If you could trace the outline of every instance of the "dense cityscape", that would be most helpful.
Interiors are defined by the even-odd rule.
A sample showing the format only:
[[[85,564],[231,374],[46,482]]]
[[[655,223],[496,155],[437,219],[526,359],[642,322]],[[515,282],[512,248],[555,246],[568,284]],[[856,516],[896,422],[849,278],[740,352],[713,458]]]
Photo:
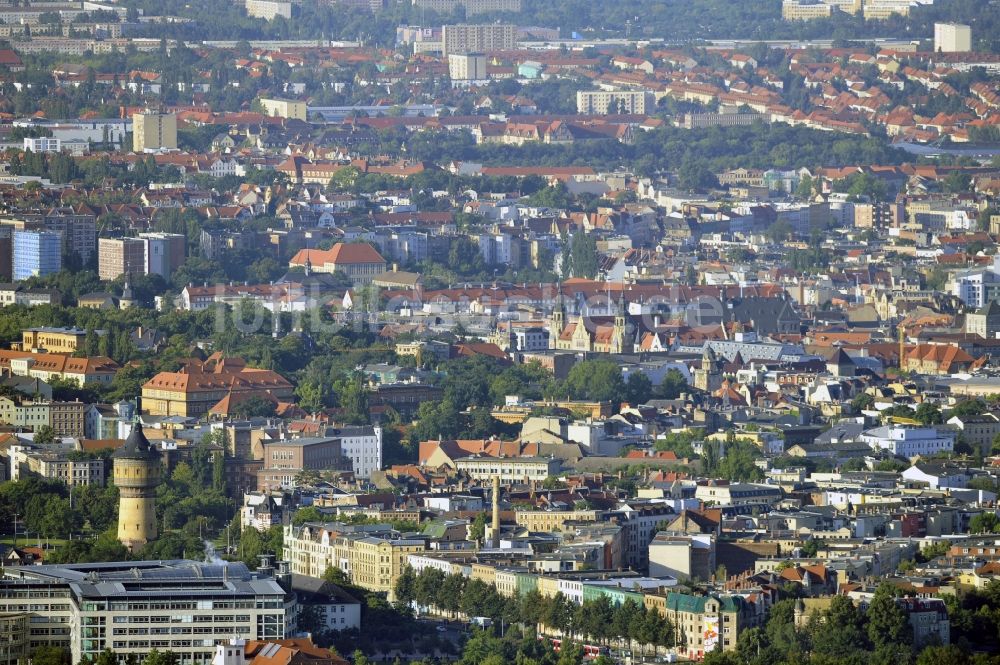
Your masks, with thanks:
[[[0,0],[0,665],[634,665],[698,661],[714,665],[1000,665],[1000,4],[994,0],[447,0]]]

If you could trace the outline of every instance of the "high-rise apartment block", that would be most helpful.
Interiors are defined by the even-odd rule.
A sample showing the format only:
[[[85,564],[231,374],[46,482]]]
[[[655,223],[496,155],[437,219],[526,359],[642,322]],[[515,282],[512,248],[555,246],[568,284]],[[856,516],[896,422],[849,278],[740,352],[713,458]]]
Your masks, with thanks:
[[[14,281],[23,280],[33,276],[42,276],[58,272],[62,266],[62,238],[60,233],[49,231],[15,230],[13,234],[13,268],[12,272]]]
[[[486,58],[484,54],[480,53],[450,53],[448,56],[449,70],[449,76],[454,81],[480,81],[487,79],[486,64]]]
[[[413,0],[413,7],[434,11],[443,14],[450,14],[462,6],[467,16],[489,13],[513,13],[520,12],[522,7],[522,0]]]
[[[460,25],[445,25],[442,29],[442,51],[445,56],[453,53],[494,52],[514,49],[516,41],[516,26],[508,24],[492,24],[478,25],[462,24]]]
[[[141,275],[146,273],[145,242],[140,238],[100,238],[98,242],[98,275],[103,280],[113,280],[122,275]]]
[[[176,115],[148,111],[133,114],[133,151],[137,153],[177,149],[177,124]]]
[[[287,1],[271,0],[246,0],[245,5],[248,17],[262,18],[269,21],[279,17],[290,19],[292,14],[292,3]]]
[[[968,25],[953,23],[935,23],[934,28],[934,48],[935,52],[968,52],[972,50],[972,44],[971,27]]]
[[[169,279],[185,260],[186,238],[183,234],[152,232],[129,238],[99,238],[98,272],[101,280],[113,280],[122,275],[135,275],[156,274]]]
[[[145,245],[145,274],[156,274],[169,279],[178,268],[184,263],[186,251],[187,239],[183,234],[156,232],[151,232],[138,235]]]

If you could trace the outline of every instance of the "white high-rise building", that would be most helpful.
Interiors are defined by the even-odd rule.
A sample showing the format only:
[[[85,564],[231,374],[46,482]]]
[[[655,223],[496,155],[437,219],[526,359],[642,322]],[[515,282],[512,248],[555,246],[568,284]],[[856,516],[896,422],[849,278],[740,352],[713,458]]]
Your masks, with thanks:
[[[934,52],[968,52],[972,50],[972,43],[971,28],[969,25],[953,23],[935,23],[934,28]]]

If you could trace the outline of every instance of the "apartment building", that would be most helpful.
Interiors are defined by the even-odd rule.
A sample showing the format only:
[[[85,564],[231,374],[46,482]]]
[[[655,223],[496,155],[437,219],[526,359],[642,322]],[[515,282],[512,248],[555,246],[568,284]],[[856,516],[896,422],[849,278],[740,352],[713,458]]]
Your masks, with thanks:
[[[380,593],[386,593],[391,600],[394,594],[395,583],[405,567],[409,555],[426,550],[426,542],[421,539],[406,539],[390,540],[372,537],[367,537],[353,541],[350,552],[351,578],[352,582],[366,589]]]
[[[290,563],[292,573],[321,578],[328,567],[336,568],[344,572],[357,585],[368,590],[392,594],[396,581],[406,564],[408,556],[428,550],[424,539],[403,539],[387,525],[348,526],[337,524],[318,524],[308,523],[300,526],[289,525],[284,527],[283,552]]]
[[[343,470],[349,464],[342,454],[341,439],[334,437],[306,437],[295,439],[284,439],[263,443],[264,455],[264,468],[258,471],[257,489],[263,491],[296,486],[296,476],[305,471]]]
[[[515,513],[515,522],[531,532],[555,532],[567,530],[567,523],[586,522],[597,522],[599,515],[598,511],[594,510],[542,511],[526,511],[520,510]]]
[[[49,231],[13,230],[12,276],[15,281],[25,280],[33,276],[43,276],[59,272],[62,266],[62,238],[60,233]]]
[[[83,264],[89,263],[92,259],[96,250],[96,215],[84,206],[75,208],[68,206],[51,208],[43,215],[39,216],[27,215],[25,220],[40,223],[44,230],[59,233],[62,238],[63,253],[76,255]]]
[[[342,456],[350,460],[355,476],[362,478],[369,478],[373,472],[381,469],[383,456],[382,435],[382,428],[378,426],[359,426],[355,427],[343,427],[333,430],[332,435],[339,437]]]
[[[270,21],[280,16],[286,19],[290,19],[292,14],[292,2],[273,0],[245,0],[245,7],[248,16],[263,19]]]
[[[36,378],[46,381],[56,378],[77,382],[80,386],[89,383],[110,383],[121,368],[118,364],[109,358],[101,356],[82,358],[53,353],[36,353],[28,351],[0,350],[0,369],[8,371],[11,375]]]
[[[954,23],[934,23],[934,51],[938,53],[963,52],[968,52],[972,50],[971,26],[967,25]]]
[[[486,53],[513,49],[516,42],[516,26],[509,24],[460,24],[458,25],[445,25],[442,29],[442,51],[445,56],[455,53],[464,53],[481,52]]]
[[[236,636],[245,639],[284,639],[286,621],[285,591],[274,578],[260,571],[253,573],[242,563],[219,565],[183,560],[28,566],[6,569],[6,577],[0,580],[0,615],[14,614],[28,617],[27,648],[31,651],[43,645],[69,649],[73,662],[96,657],[107,648],[122,656],[144,657],[152,649],[175,652],[182,663],[208,664],[214,655],[216,645]]]
[[[55,451],[52,445],[48,444],[44,448],[36,446],[26,446],[12,447],[10,452],[12,479],[19,479],[29,474],[52,480],[57,480],[70,487],[90,485],[105,486],[107,477],[107,465],[104,459],[91,459],[79,458],[73,455],[74,450],[57,446]]]
[[[796,20],[811,20],[821,18],[828,18],[832,16],[834,8],[830,5],[816,0],[785,0],[782,4],[782,18],[789,21]]]
[[[157,232],[139,233],[139,238],[144,242],[145,254],[145,273],[159,275],[169,280],[177,269],[184,263],[187,249],[187,238],[182,234]]]
[[[543,481],[550,476],[558,473],[560,469],[560,462],[554,458],[534,457],[492,457],[475,455],[454,460],[456,470],[467,473],[474,480],[491,480],[495,477],[499,477],[502,483],[506,484],[528,480]]]
[[[676,593],[645,594],[644,601],[647,610],[654,609],[664,615],[675,629],[678,652],[693,660],[701,660],[706,653],[735,650],[738,635],[742,630],[761,624],[765,615],[762,609],[750,603],[739,595],[714,595],[700,596]]]
[[[648,93],[644,91],[610,91],[599,90],[595,91],[577,91],[577,113],[586,115],[625,114],[645,114]]]
[[[925,457],[941,452],[949,452],[953,450],[956,436],[953,432],[931,427],[914,427],[899,425],[887,425],[865,431],[859,436],[860,441],[867,444],[877,451],[882,450],[887,451],[896,457],[912,458],[919,455]]]
[[[265,114],[272,117],[277,117],[301,120],[306,122],[307,116],[307,108],[306,103],[298,100],[276,99],[260,98],[259,102]]]
[[[449,75],[453,81],[478,81],[487,79],[486,62],[486,56],[482,53],[448,53]]]
[[[99,238],[98,243],[98,273],[101,280],[111,281],[123,275],[146,275],[146,244],[141,238]]]
[[[177,149],[177,115],[146,111],[133,115],[133,151],[138,153]]]
[[[83,437],[85,432],[85,417],[87,405],[80,401],[68,402],[20,400],[5,396],[0,396],[0,422],[16,428],[28,429],[35,431],[44,426],[52,427],[56,436],[75,437]]]
[[[412,5],[417,8],[431,10],[441,14],[451,14],[460,8],[464,8],[466,16],[471,16],[488,13],[516,13],[521,11],[522,0],[413,0]]]

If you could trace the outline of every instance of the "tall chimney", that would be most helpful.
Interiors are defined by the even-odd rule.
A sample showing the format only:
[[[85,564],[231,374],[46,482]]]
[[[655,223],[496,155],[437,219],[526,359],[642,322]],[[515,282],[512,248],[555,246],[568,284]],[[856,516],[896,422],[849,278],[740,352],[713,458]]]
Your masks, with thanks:
[[[500,491],[500,480],[499,476],[494,476],[493,481],[492,508],[492,548],[500,549],[500,505],[499,501]]]

